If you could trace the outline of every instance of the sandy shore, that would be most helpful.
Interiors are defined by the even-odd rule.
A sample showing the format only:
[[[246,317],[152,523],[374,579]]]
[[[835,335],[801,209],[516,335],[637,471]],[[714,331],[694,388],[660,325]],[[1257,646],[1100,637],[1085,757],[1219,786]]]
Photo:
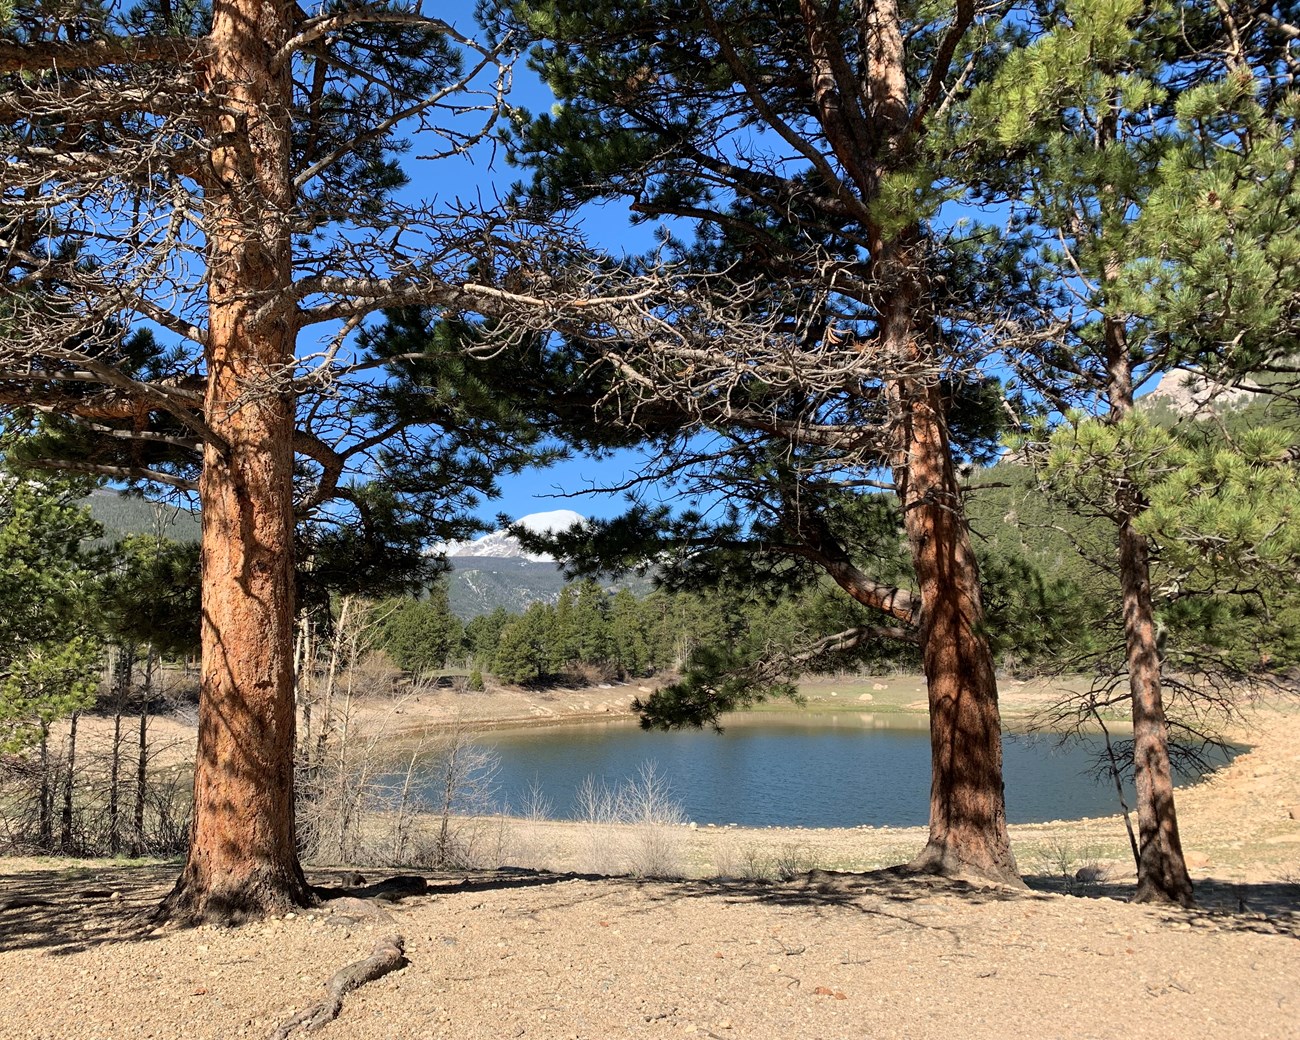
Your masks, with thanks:
[[[389,919],[340,920],[328,902],[322,909],[235,930],[141,931],[137,912],[155,903],[175,876],[176,866],[0,859],[0,1034],[7,1038],[269,1037],[276,1025],[321,996],[321,982],[394,929],[405,937],[409,965],[357,991],[322,1036],[340,1038],[613,1038],[617,1037],[820,1038],[1170,1037],[1300,1037],[1300,823],[1300,754],[1300,715],[1267,709],[1244,736],[1254,749],[1204,783],[1179,793],[1180,823],[1202,906],[1194,911],[1153,910],[1124,903],[1132,873],[1120,818],[1013,827],[1015,851],[1032,890],[1016,892],[894,875],[874,868],[907,858],[924,844],[923,829],[781,830],[677,828],[672,837],[688,873],[728,873],[732,880],[643,881],[513,869],[430,876],[432,891],[389,907]],[[492,723],[618,715],[635,688],[531,694],[422,696],[420,705],[368,707],[412,730],[458,717]],[[915,680],[884,679],[814,688],[812,711],[874,705],[884,711],[915,711]],[[500,839],[558,867],[591,851],[582,825],[514,821]],[[746,880],[754,857],[805,871],[784,883]],[[1010,720],[1042,699],[1043,690],[1010,688],[1004,702]],[[605,834],[599,844],[612,851],[636,836]],[[314,881],[337,885],[339,872],[318,867]]]

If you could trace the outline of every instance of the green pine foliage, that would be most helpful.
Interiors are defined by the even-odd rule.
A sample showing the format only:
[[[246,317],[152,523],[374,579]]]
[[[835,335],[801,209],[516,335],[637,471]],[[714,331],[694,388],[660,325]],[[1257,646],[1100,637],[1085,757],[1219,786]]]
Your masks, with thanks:
[[[509,684],[525,684],[540,680],[549,674],[550,663],[553,659],[552,646],[555,636],[554,611],[546,605],[538,603],[530,606],[523,616],[511,621],[502,629],[494,663],[494,671],[499,679]]]
[[[514,618],[504,607],[497,607],[491,613],[479,615],[472,618],[465,624],[465,637],[468,651],[472,660],[479,669],[490,670],[495,659],[502,631]]]
[[[16,751],[41,738],[52,723],[94,703],[99,652],[89,601],[97,562],[82,549],[83,542],[101,531],[77,500],[86,490],[63,482],[35,483],[0,474],[0,751]]]
[[[377,608],[377,613],[384,617],[378,644],[400,668],[417,674],[436,673],[444,668],[450,659],[460,656],[465,637],[464,629],[460,621],[451,611],[445,587],[439,584],[433,586],[425,598],[392,601]]]
[[[176,542],[150,535],[131,535],[114,544],[109,565],[93,587],[93,599],[99,627],[109,641],[152,646],[157,653],[167,656],[181,656],[198,653],[200,636],[200,559],[196,542]]]

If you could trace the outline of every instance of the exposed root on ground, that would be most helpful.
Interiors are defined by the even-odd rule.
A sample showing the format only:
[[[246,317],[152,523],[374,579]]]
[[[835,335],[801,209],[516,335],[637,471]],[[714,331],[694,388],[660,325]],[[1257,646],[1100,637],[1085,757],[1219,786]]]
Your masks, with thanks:
[[[408,963],[404,955],[404,937],[395,932],[385,935],[375,946],[370,955],[339,970],[325,983],[328,998],[303,1010],[279,1026],[270,1040],[285,1040],[294,1030],[313,1031],[321,1028],[339,1016],[346,993],[403,967]],[[395,925],[395,920],[380,903],[395,903],[406,897],[428,893],[428,879],[417,875],[401,875],[368,885],[360,874],[353,874],[344,879],[356,884],[339,888],[314,888],[311,893],[332,912],[324,923],[331,925],[350,925],[366,920]]]
[[[333,901],[343,896],[397,903],[403,898],[425,894],[430,890],[427,879],[419,875],[398,875],[367,885],[364,878],[359,874],[351,875],[347,880],[358,879],[358,884],[348,884],[335,888],[317,886],[313,890],[314,895],[322,901]]]
[[[394,934],[383,937],[375,946],[370,956],[340,969],[326,983],[327,999],[303,1010],[279,1026],[272,1035],[271,1040],[285,1040],[295,1030],[313,1031],[321,1028],[339,1016],[347,993],[406,965],[403,936]]]

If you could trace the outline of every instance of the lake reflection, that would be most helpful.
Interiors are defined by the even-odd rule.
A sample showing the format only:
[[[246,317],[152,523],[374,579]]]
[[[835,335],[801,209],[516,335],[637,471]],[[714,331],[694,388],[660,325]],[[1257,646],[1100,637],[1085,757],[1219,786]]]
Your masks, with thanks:
[[[667,777],[688,818],[702,824],[825,827],[925,825],[928,817],[929,753],[927,722],[923,716],[889,716],[848,712],[822,715],[765,713],[728,719],[722,736],[710,731],[647,732],[626,721],[487,733],[480,741],[499,752],[498,800],[517,812],[528,802],[530,787],[538,786],[559,818],[573,818],[578,787],[590,776],[612,788],[636,776],[647,762]],[[1119,810],[1113,783],[1093,780],[1094,757],[1101,744],[1057,746],[1054,738],[1009,735],[1004,738],[1004,770],[1009,820],[1016,823],[1110,815]]]

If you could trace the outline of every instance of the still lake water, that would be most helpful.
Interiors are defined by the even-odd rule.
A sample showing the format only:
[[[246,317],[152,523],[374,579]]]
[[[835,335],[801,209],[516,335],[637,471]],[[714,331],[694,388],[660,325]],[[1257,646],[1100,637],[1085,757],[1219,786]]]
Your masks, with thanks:
[[[722,736],[710,731],[647,732],[627,721],[490,732],[478,740],[500,755],[496,800],[518,814],[528,802],[530,789],[536,786],[549,801],[555,818],[575,817],[575,794],[588,776],[612,789],[635,777],[647,762],[666,778],[689,819],[702,824],[811,827],[910,826],[927,824],[929,789],[929,743],[926,719],[849,712],[821,715],[762,714],[729,720]],[[1053,736],[1004,736],[1004,773],[1009,821],[1021,823],[1111,815],[1119,811],[1113,781],[1095,782],[1092,770],[1101,742],[1057,747]]]

